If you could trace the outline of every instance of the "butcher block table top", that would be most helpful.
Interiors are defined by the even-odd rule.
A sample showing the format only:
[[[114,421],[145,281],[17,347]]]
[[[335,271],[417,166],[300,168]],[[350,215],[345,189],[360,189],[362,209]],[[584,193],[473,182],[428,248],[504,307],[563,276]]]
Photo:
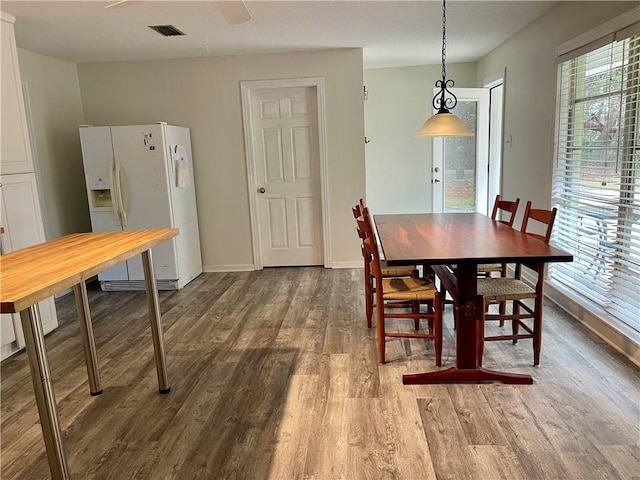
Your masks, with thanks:
[[[72,287],[106,269],[116,265],[173,237],[178,236],[179,230],[174,228],[115,232],[76,233],[64,236],[57,239],[5,254],[0,257],[0,300],[2,313],[16,313],[66,288]]]

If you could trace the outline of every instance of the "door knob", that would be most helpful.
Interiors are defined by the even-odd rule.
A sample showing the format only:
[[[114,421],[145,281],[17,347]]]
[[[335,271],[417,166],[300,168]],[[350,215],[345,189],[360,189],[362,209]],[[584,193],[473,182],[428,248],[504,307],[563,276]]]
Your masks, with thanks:
[[[257,189],[258,193],[262,193],[261,194],[266,192],[265,188],[264,187],[260,187]]]

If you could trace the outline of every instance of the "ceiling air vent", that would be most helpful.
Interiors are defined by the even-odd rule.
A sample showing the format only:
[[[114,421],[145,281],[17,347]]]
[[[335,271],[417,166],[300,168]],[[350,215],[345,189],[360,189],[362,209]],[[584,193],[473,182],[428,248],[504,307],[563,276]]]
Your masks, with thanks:
[[[173,36],[181,36],[185,34],[172,25],[157,25],[148,27],[166,37]]]

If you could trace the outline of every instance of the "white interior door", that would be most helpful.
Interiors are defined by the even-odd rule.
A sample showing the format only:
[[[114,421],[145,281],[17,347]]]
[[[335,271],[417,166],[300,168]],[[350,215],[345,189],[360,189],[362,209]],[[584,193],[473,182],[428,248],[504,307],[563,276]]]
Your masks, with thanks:
[[[433,164],[432,171],[433,212],[478,212],[487,214],[489,194],[489,90],[484,88],[454,88],[450,90],[456,95],[458,102],[452,113],[457,114],[475,135],[470,137],[440,137],[434,138]]]
[[[256,196],[257,213],[263,266],[323,265],[322,225],[317,105],[315,87],[301,87],[260,89],[252,92],[251,109],[256,186],[252,194]]]

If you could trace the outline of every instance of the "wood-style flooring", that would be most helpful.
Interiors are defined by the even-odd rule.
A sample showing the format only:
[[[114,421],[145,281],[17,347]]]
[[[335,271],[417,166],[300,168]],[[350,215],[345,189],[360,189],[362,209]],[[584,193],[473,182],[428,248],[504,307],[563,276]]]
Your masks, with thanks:
[[[541,366],[533,368],[531,341],[487,343],[484,367],[533,374],[534,385],[470,384],[457,385],[403,386],[401,374],[435,369],[430,341],[391,339],[387,341],[387,363],[381,366],[376,359],[375,330],[365,328],[362,270],[330,270],[319,268],[280,268],[254,272],[203,274],[180,291],[160,293],[171,393],[159,395],[144,292],[102,292],[90,285],[90,303],[104,393],[91,397],[72,295],[57,301],[61,326],[46,338],[69,467],[73,479],[408,479],[494,480],[543,479],[640,479],[640,369],[622,357],[547,300]],[[50,478],[26,356],[23,351],[1,363],[1,478],[34,480]],[[446,306],[443,366],[453,366],[455,355],[451,306]]]

